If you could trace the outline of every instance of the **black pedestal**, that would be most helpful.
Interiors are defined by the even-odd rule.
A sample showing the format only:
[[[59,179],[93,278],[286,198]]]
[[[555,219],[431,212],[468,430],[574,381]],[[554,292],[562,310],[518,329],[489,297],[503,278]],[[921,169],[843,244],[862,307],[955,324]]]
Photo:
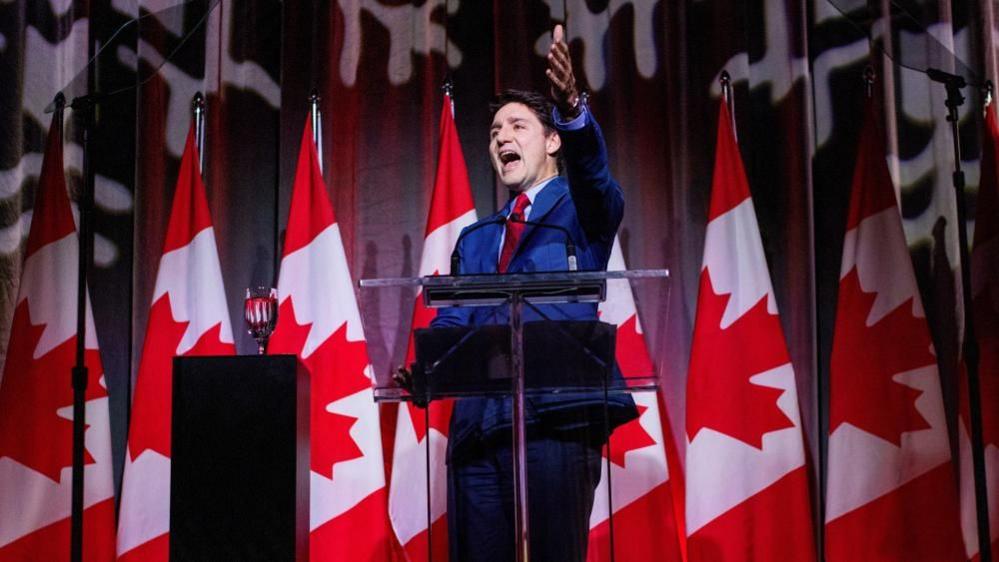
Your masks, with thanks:
[[[170,560],[306,560],[308,556],[309,406],[308,375],[293,356],[175,357],[173,368],[173,398],[171,476]]]

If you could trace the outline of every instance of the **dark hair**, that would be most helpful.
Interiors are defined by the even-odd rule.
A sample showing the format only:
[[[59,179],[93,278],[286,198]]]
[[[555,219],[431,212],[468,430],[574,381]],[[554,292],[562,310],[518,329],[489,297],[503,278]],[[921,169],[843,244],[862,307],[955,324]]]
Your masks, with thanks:
[[[552,115],[553,103],[545,96],[537,92],[512,89],[505,89],[496,94],[490,104],[490,116],[494,117],[501,108],[510,103],[519,103],[529,108],[544,126],[546,134],[556,130]]]
[[[510,103],[519,103],[529,108],[541,123],[546,135],[557,132],[553,116],[554,103],[547,97],[535,91],[531,91],[512,89],[504,89],[496,94],[489,105],[490,117],[493,118],[500,109]],[[564,162],[561,147],[555,155],[559,173],[564,169]]]

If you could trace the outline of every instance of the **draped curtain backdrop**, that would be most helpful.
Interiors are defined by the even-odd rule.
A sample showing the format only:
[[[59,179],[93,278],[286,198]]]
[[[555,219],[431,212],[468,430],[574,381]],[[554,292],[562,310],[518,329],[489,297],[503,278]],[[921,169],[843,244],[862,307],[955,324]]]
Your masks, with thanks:
[[[629,268],[670,268],[670,290],[650,282],[636,285],[638,307],[682,452],[684,444],[684,387],[702,250],[722,69],[732,75],[738,134],[799,387],[818,498],[824,443],[823,402],[846,210],[864,93],[863,68],[870,63],[877,71],[876,94],[884,98],[890,165],[900,196],[905,229],[934,336],[949,407],[956,405],[954,362],[961,320],[955,201],[949,178],[953,163],[943,88],[901,62],[942,45],[981,79],[996,76],[996,3],[991,0],[895,1],[896,18],[883,18],[888,0],[565,0],[316,0],[312,2],[126,0],[0,0],[0,340],[4,356],[49,116],[43,109],[123,23],[145,16],[101,53],[91,82],[105,92],[133,86],[100,106],[96,142],[97,254],[89,282],[111,401],[115,454],[121,468],[130,396],[193,95],[201,90],[207,98],[205,176],[237,345],[244,354],[255,350],[240,318],[244,287],[274,284],[299,141],[313,89],[322,97],[324,170],[355,279],[415,275],[434,175],[442,81],[452,77],[457,120],[480,217],[503,204],[508,195],[497,186],[487,159],[488,100],[498,88],[546,88],[543,57],[553,24],[565,21],[577,74],[606,133],[613,171],[626,193],[626,212],[620,235]],[[359,291],[366,338],[379,377],[404,358],[413,294],[402,290]],[[978,179],[982,94],[970,87],[960,120],[971,218]],[[71,110],[67,114],[66,169],[74,199],[81,184],[82,134]]]

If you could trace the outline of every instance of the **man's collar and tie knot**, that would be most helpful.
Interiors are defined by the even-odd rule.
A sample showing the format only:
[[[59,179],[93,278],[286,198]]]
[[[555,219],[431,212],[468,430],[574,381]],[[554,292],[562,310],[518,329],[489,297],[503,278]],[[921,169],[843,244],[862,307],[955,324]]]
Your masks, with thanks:
[[[531,205],[531,201],[526,193],[520,193],[516,198],[511,212],[506,223],[506,231],[502,250],[498,264],[498,272],[502,273],[506,272],[515,250],[519,242],[526,225],[522,221],[526,220],[524,214],[527,207]]]

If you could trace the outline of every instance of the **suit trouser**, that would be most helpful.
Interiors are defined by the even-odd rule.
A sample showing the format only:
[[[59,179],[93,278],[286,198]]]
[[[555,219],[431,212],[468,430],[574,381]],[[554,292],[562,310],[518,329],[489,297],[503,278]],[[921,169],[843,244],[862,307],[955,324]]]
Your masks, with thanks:
[[[529,433],[527,447],[530,549],[532,562],[585,562],[590,513],[601,470],[600,444],[586,430],[548,431],[534,427]],[[465,445],[448,460],[448,531],[451,562],[510,562],[515,560],[513,461],[510,433],[506,431],[493,438]]]

